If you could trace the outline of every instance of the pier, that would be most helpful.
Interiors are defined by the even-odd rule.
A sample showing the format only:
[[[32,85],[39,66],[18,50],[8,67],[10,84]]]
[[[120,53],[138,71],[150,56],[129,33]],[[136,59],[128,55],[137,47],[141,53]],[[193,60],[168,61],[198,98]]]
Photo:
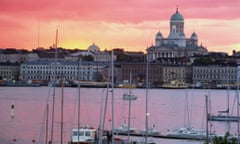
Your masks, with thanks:
[[[148,136],[149,137],[155,138],[166,139],[174,139],[185,140],[189,140],[202,141],[206,140],[206,137],[198,136],[200,137],[192,136],[194,137],[188,136],[167,136],[169,135],[158,133],[160,134],[153,134],[149,133]],[[145,137],[146,135],[140,132],[132,132],[129,134],[130,136],[139,137]],[[127,132],[116,132],[113,134],[117,135],[122,136],[128,136],[128,134]],[[212,138],[210,137],[209,137],[210,139]]]

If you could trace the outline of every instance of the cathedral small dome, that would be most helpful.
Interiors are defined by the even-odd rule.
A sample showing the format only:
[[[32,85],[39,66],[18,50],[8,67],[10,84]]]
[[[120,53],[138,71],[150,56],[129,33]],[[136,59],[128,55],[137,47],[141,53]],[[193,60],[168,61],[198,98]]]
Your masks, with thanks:
[[[193,32],[191,36],[191,39],[197,40],[198,38],[197,34],[194,32]]]
[[[156,39],[161,39],[162,37],[162,35],[160,31],[156,34]]]
[[[184,19],[182,15],[178,12],[178,8],[176,12],[176,13],[171,16],[171,21],[184,21]]]
[[[94,52],[99,51],[100,51],[100,49],[97,45],[96,46],[94,42],[93,44],[88,47],[88,51]]]

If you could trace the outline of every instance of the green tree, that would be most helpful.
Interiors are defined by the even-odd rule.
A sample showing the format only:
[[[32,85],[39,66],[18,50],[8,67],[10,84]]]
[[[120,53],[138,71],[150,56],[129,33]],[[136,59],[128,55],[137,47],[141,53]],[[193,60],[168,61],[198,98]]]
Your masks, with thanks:
[[[93,56],[89,55],[85,56],[82,58],[87,61],[93,61],[94,60]]]
[[[231,136],[229,132],[227,132],[223,137],[221,136],[215,136],[213,139],[213,144],[237,144],[237,139],[235,138],[231,138]]]

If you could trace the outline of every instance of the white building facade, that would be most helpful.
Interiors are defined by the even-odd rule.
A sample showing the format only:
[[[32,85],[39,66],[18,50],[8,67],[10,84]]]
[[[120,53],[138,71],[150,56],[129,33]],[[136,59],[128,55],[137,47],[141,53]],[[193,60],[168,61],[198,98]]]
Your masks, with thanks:
[[[100,76],[101,76],[102,70],[105,65],[104,63],[81,62],[77,62],[63,61],[59,62],[43,61],[31,61],[33,62],[28,62],[21,64],[20,69],[20,76],[21,76],[23,80],[42,80],[51,81],[55,79],[60,79],[64,77],[67,80],[78,80],[91,81],[95,81],[99,75]]]

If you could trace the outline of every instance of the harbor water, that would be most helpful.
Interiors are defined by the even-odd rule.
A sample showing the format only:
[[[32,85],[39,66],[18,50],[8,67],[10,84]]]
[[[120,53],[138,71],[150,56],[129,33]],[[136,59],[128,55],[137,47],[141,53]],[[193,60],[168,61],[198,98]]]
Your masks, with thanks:
[[[0,87],[0,143],[13,144],[22,144],[45,143],[46,127],[46,108],[49,103],[48,124],[49,133],[48,137],[50,138],[51,123],[52,121],[53,97],[55,96],[53,135],[53,143],[59,143],[60,139],[61,117],[61,98],[64,97],[63,110],[63,139],[64,143],[70,142],[71,129],[77,127],[78,117],[78,99],[79,93],[78,88],[66,88],[56,87],[54,92],[53,88],[45,87]],[[148,110],[150,114],[148,124],[149,128],[153,128],[160,131],[161,134],[166,134],[169,130],[189,126],[204,129],[206,128],[206,111],[205,96],[208,95],[210,104],[209,111],[216,114],[221,110],[226,110],[227,106],[227,95],[229,95],[229,99],[230,113],[236,115],[237,107],[236,90],[219,90],[197,89],[149,89],[148,94]],[[100,110],[105,106],[105,102],[107,102],[106,116],[105,121],[105,130],[111,130],[112,126],[112,91],[109,91],[105,88],[80,88],[80,125],[89,125],[98,129],[100,122],[100,118],[104,112]],[[146,93],[146,89],[132,89],[132,93],[138,97],[137,100],[131,101],[131,115],[129,119],[128,114],[129,106],[128,101],[122,99],[123,94],[129,91],[127,89],[115,88],[113,92],[114,116],[114,127],[116,128],[127,122],[130,119],[132,127],[142,130],[145,128]],[[216,122],[212,122],[208,128],[217,134],[222,135],[229,130],[233,134],[237,133],[237,123]],[[188,144],[203,143],[199,141],[187,140],[154,139],[157,143],[166,144]],[[144,139],[142,136],[134,139]]]

